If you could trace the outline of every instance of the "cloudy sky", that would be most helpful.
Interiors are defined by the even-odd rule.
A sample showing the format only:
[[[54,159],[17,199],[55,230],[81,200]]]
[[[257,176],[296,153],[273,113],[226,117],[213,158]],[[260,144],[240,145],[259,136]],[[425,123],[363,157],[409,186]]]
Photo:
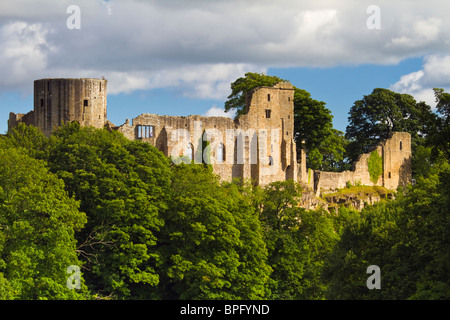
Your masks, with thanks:
[[[116,126],[145,112],[172,115],[222,115],[224,102],[230,92],[230,83],[248,72],[262,72],[289,80],[294,85],[310,92],[313,98],[326,102],[334,117],[334,127],[344,131],[347,124],[348,113],[354,101],[360,99],[377,87],[389,88],[398,92],[407,93],[434,106],[433,87],[450,89],[450,2],[446,0],[398,0],[392,1],[370,0],[324,0],[308,1],[286,0],[61,0],[0,0],[0,133],[6,131],[9,111],[25,113],[32,109],[33,80],[50,77],[106,77],[108,81],[108,117]],[[72,10],[74,4],[80,9],[79,14]]]

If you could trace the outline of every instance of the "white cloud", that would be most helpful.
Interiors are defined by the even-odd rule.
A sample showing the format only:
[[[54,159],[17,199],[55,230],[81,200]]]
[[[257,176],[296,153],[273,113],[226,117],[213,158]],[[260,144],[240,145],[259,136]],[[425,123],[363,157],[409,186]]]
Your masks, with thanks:
[[[264,72],[267,70],[251,64],[228,64],[218,63],[214,64],[187,65],[160,70],[153,72],[115,72],[107,73],[106,76],[109,80],[109,92],[112,94],[123,92],[130,92],[134,90],[165,88],[178,88],[184,96],[205,99],[225,99],[231,93],[230,83],[247,72]]]
[[[439,41],[439,36],[441,32],[442,24],[442,19],[431,17],[433,18],[429,18],[416,21],[412,21],[411,24],[407,24],[403,26],[403,30],[402,35],[391,39],[391,43],[387,45],[395,48],[403,48],[408,50],[412,50],[420,48],[423,48],[428,45],[432,45]]]
[[[299,66],[325,67],[346,64],[393,64],[409,57],[445,53],[449,51],[448,33],[450,21],[447,17],[450,6],[448,0],[424,1],[378,1],[381,12],[381,30],[368,30],[366,22],[370,15],[366,10],[373,2],[368,0],[356,1],[319,0],[315,2],[283,0],[272,1],[204,0],[187,1],[125,0],[63,0],[57,1],[1,0],[0,5],[0,65],[2,72],[0,92],[14,87],[29,88],[33,79],[50,76],[104,76],[109,78],[110,93],[129,92],[135,90],[170,87],[179,89],[184,95],[207,99],[223,99],[228,93],[230,83],[248,71],[263,72],[270,67]],[[66,7],[76,3],[81,9],[81,30],[66,29]],[[406,84],[415,81],[403,79]],[[425,71],[424,79],[431,76]]]
[[[443,88],[448,92],[450,92],[450,55],[429,55],[424,60],[424,64],[421,70],[416,71],[402,76],[399,81],[390,86],[390,89],[397,92],[410,94],[415,97],[416,100],[420,101],[424,101],[428,104],[433,107],[436,105],[433,88]]]
[[[207,110],[202,116],[213,117],[223,117],[234,118],[236,112],[232,111],[225,112],[224,109],[225,108],[220,108],[214,105],[214,106]]]
[[[47,66],[47,58],[49,52],[56,49],[50,45],[47,40],[48,35],[51,31],[39,23],[32,24],[19,21],[6,24],[0,27],[0,61],[0,65],[2,72],[0,79],[0,86],[11,88],[22,85],[26,82],[30,83],[30,77],[36,76],[45,70]]]
[[[419,71],[414,72],[401,76],[400,80],[391,87],[394,89],[400,92],[415,92],[422,89],[422,85],[420,83],[421,79],[423,78],[425,74],[423,70],[419,70]]]

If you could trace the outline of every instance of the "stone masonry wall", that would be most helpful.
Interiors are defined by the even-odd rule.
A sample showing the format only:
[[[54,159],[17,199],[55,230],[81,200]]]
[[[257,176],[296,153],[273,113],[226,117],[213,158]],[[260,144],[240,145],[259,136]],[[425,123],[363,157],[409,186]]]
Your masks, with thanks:
[[[315,189],[317,194],[323,191],[334,190],[344,188],[349,181],[353,186],[357,184],[371,186],[375,185],[379,186],[383,186],[389,189],[395,189],[399,186],[404,186],[411,182],[411,138],[409,133],[401,132],[394,132],[390,138],[383,142],[375,149],[382,159],[383,165],[383,170],[377,182],[373,183],[370,178],[368,165],[368,161],[371,152],[362,154],[354,164],[351,171],[335,172],[315,171]]]
[[[66,79],[48,78],[34,81],[34,110],[26,114],[20,114],[10,113],[8,124],[8,130],[12,129],[20,122],[38,127],[45,135],[49,136],[54,128],[58,127],[63,124],[75,121],[79,122],[83,126],[93,126],[101,129],[105,124],[107,120],[106,109],[107,111],[107,80],[86,78],[78,79]]]
[[[42,79],[34,81],[34,123],[46,136],[50,135],[54,128],[68,122],[77,121],[83,126],[93,126],[98,128],[102,128],[106,121],[107,80],[86,78],[78,79]]]
[[[265,185],[271,182],[289,179],[297,180],[297,159],[295,143],[293,139],[293,86],[288,83],[281,83],[273,87],[265,87],[259,88],[252,93],[247,108],[247,113],[234,120],[223,117],[205,117],[194,115],[185,117],[179,116],[162,116],[154,114],[143,114],[135,118],[116,128],[129,139],[139,139],[150,143],[169,156],[179,156],[188,154],[195,163],[202,163],[202,150],[205,146],[200,142],[206,139],[209,143],[209,149],[210,159],[214,172],[224,180],[230,181],[234,178],[251,179],[257,184]]]

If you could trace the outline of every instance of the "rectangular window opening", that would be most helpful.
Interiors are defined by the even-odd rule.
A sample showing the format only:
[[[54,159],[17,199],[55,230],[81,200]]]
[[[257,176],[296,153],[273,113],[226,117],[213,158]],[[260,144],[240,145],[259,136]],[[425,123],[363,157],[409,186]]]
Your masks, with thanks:
[[[86,106],[84,107],[88,106],[88,100],[84,100],[83,106]]]
[[[271,110],[267,110],[269,109],[265,110],[265,114],[266,118],[271,118]]]
[[[149,138],[153,138],[154,136],[154,126],[148,125],[140,125],[136,126],[136,131],[137,137],[138,139]]]

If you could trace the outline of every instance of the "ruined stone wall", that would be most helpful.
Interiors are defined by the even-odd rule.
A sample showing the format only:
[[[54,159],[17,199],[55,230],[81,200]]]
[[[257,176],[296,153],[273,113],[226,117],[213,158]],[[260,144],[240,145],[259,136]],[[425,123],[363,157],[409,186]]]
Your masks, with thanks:
[[[210,151],[208,160],[212,164],[214,172],[220,176],[223,180],[230,180],[234,177],[238,177],[241,170],[234,165],[234,137],[226,139],[227,130],[233,130],[237,127],[233,119],[222,117],[204,117],[196,115],[186,116],[162,116],[154,114],[142,114],[133,119],[131,124],[128,122],[116,129],[121,132],[130,140],[138,139],[149,143],[156,147],[168,157],[189,156],[195,163],[203,163],[203,144],[204,135],[209,144]]]
[[[293,138],[293,86],[288,83],[281,83],[273,87],[265,87],[259,88],[252,93],[247,108],[247,113],[234,120],[223,117],[204,117],[193,115],[185,117],[179,116],[163,116],[152,114],[143,114],[133,119],[131,125],[128,121],[123,125],[116,128],[129,139],[139,139],[152,144],[167,155],[175,157],[188,154],[195,163],[202,163],[203,159],[203,150],[206,146],[202,141],[207,140],[209,144],[208,149],[209,161],[213,167],[214,172],[224,180],[230,181],[234,178],[251,179],[257,184],[263,185],[275,181],[290,179],[297,180],[297,162],[296,147]]]
[[[27,125],[34,125],[34,113],[35,112],[31,111],[26,114],[19,113],[17,114],[10,112],[9,116],[8,125],[8,131],[15,127],[20,123],[23,123]]]
[[[366,185],[370,186],[375,185],[383,185],[382,174],[376,183],[371,180],[368,166],[368,162],[371,152],[360,155],[359,157],[352,166],[352,170],[349,170],[341,172],[331,172],[316,170],[314,170],[314,176],[315,184],[314,188],[318,193],[321,190],[335,190],[345,188],[348,183],[355,185]],[[375,149],[382,158],[383,150],[382,146],[379,146]]]
[[[395,189],[399,186],[404,186],[411,182],[412,173],[411,172],[411,138],[409,133],[401,132],[395,132],[389,139],[379,144],[375,150],[382,159],[383,166],[383,170],[376,183],[373,182],[370,177],[368,162],[371,152],[366,153],[361,155],[353,165],[352,171],[336,172],[315,171],[315,189],[318,193],[322,191],[334,190],[344,188],[349,181],[352,185],[381,186],[390,189]]]

